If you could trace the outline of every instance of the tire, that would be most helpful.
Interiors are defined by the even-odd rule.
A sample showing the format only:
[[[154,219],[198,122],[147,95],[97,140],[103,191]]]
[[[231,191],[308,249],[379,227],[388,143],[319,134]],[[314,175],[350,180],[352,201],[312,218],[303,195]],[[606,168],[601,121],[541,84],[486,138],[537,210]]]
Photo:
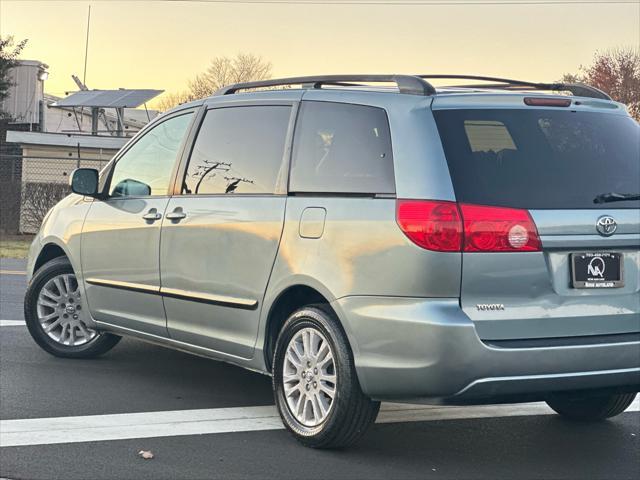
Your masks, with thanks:
[[[325,307],[319,305],[305,307],[295,312],[287,320],[279,333],[273,359],[273,388],[276,405],[285,426],[301,444],[314,448],[341,448],[351,445],[361,437],[375,420],[381,403],[369,399],[362,393],[357,377],[351,352],[345,335],[334,314]],[[310,349],[304,347],[310,343],[315,346]],[[290,348],[296,348],[296,353],[291,353]],[[304,404],[300,409],[295,406]],[[333,399],[329,394],[333,390]],[[301,356],[300,349],[305,353]]]
[[[595,392],[575,392],[557,393],[547,399],[546,403],[556,412],[560,415],[568,419],[576,421],[598,421],[613,417],[625,411],[631,404],[636,397],[636,393],[624,393],[620,394],[604,393]]]
[[[92,358],[106,353],[120,341],[121,337],[89,328],[83,319],[90,314],[86,305],[80,297],[79,289],[72,266],[66,257],[58,257],[46,263],[34,275],[25,293],[24,312],[27,327],[32,337],[41,348],[54,356],[66,358]],[[44,330],[49,328],[50,334]]]

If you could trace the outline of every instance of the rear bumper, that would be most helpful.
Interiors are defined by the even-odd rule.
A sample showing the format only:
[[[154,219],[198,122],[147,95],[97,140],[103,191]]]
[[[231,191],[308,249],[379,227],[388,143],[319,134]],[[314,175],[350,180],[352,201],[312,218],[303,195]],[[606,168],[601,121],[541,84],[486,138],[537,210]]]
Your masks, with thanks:
[[[526,347],[496,347],[480,340],[473,323],[460,308],[457,299],[434,299],[395,297],[354,297],[337,299],[333,305],[342,320],[352,348],[358,376],[363,390],[367,395],[377,399],[441,401],[447,403],[473,403],[504,396],[540,395],[553,391],[613,387],[640,389],[640,342],[637,338],[624,341],[591,343]],[[638,321],[640,332],[640,315]]]

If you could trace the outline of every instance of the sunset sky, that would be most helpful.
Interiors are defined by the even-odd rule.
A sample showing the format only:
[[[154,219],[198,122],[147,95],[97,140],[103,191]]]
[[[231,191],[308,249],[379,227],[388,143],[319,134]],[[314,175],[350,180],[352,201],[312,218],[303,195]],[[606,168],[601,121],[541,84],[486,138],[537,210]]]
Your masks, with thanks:
[[[91,23],[87,78],[89,88],[158,88],[173,92],[184,88],[187,80],[205,69],[211,57],[241,52],[256,53],[272,63],[274,76],[301,75],[323,73],[460,73],[495,75],[541,81],[557,80],[563,73],[576,71],[580,64],[588,64],[595,51],[623,45],[638,47],[640,43],[640,1],[629,3],[496,5],[470,0],[464,5],[401,5],[391,0],[382,5],[324,4],[306,4],[301,0],[285,4],[261,4],[241,2],[99,1],[54,1],[0,0],[0,34],[30,39],[22,58],[44,61],[51,67],[45,90],[57,96],[76,88],[70,76],[75,73],[83,77],[87,8],[91,3]]]

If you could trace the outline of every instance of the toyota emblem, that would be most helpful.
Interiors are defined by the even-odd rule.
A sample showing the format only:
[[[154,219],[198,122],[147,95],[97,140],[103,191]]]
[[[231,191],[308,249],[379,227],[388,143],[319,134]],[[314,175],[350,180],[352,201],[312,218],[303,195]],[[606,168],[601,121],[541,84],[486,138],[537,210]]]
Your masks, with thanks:
[[[614,234],[617,228],[617,223],[612,216],[602,216],[597,219],[596,225],[596,229],[599,234],[606,237],[610,236]]]

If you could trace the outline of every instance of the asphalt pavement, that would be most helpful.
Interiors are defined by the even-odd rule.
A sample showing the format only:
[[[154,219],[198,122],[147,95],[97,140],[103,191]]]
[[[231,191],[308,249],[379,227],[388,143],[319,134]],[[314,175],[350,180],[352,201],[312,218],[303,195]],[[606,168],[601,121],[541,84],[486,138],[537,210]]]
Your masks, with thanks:
[[[23,261],[0,260],[0,477],[12,479],[189,479],[220,478],[390,479],[533,478],[608,479],[638,478],[640,474],[640,402],[615,419],[594,424],[578,424],[562,420],[542,404],[475,407],[437,407],[384,405],[379,421],[355,447],[341,451],[320,451],[302,448],[282,428],[274,411],[269,378],[240,368],[126,338],[110,352],[96,360],[57,359],[40,350],[31,339],[23,323],[22,300],[26,286]],[[143,450],[153,452],[154,459],[144,460],[137,453]]]

